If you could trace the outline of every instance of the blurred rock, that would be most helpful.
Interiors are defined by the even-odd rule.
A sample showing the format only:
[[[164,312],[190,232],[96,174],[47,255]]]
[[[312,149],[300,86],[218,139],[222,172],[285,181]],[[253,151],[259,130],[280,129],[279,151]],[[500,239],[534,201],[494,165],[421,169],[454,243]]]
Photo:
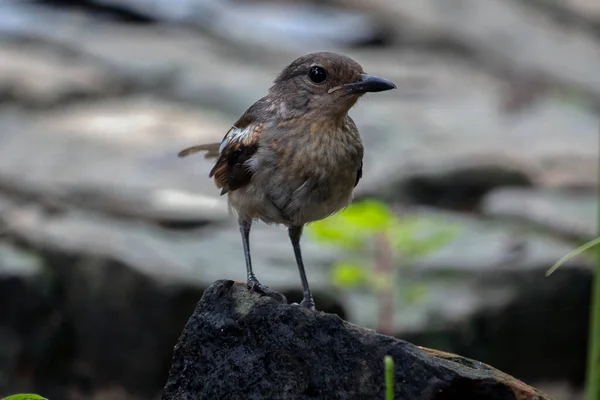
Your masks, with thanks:
[[[505,84],[502,80],[460,60],[440,57],[425,53],[388,55],[357,51],[353,54],[371,72],[385,76],[396,82],[401,89],[387,95],[366,97],[350,112],[361,131],[365,147],[364,178],[357,187],[357,194],[381,197],[390,200],[415,201],[428,204],[468,210],[477,205],[482,195],[495,186],[532,185],[546,187],[568,186],[595,187],[597,183],[597,118],[592,110],[568,103],[557,96],[547,96],[532,105],[523,113],[506,113],[502,107],[500,97]],[[407,91],[417,94],[411,97],[403,93],[402,86],[405,80],[409,81]],[[412,80],[427,81],[415,87],[409,85]]]
[[[515,272],[480,280],[481,294],[497,298],[502,287],[512,292],[511,301],[496,308],[483,308],[461,322],[437,329],[432,325],[427,331],[409,332],[401,337],[414,343],[458,353],[493,365],[527,382],[552,381],[566,381],[574,387],[582,387],[584,383],[589,325],[592,274],[589,270],[574,268],[564,268],[547,279],[543,277],[544,271],[524,273]],[[448,279],[447,285],[460,285],[460,280]],[[436,292],[436,287],[432,285],[431,290]],[[439,318],[446,317],[440,312]]]
[[[141,274],[152,278],[159,282],[169,282],[194,285],[201,288],[222,276],[245,280],[243,257],[240,245],[241,241],[237,224],[233,221],[190,231],[166,230],[148,222],[111,218],[105,215],[73,209],[57,214],[48,214],[34,206],[16,206],[3,215],[8,235],[18,239],[37,249],[65,255],[76,255],[84,258],[101,257],[128,266]],[[265,283],[283,291],[301,288],[291,246],[285,230],[258,224],[252,231],[253,258],[257,274]],[[335,251],[308,242],[304,247],[307,270],[316,291],[321,292],[331,287],[326,268],[334,258]],[[95,273],[105,274],[100,268]]]
[[[392,356],[395,366],[394,380],[395,398],[424,399],[510,399],[537,400],[548,399],[544,394],[507,375],[484,364],[455,355],[422,348],[346,323],[338,317],[278,303],[272,299],[248,291],[244,285],[220,280],[207,289],[183,331],[174,351],[173,363],[163,396],[164,400],[176,399],[251,398],[282,396],[289,398],[383,398],[385,391],[383,360],[386,355]]]
[[[399,2],[391,0],[377,0],[365,6],[362,2],[354,1],[349,4],[367,9],[390,22],[394,20],[396,29],[401,36],[420,41],[429,40],[436,40],[459,47],[473,53],[474,57],[498,71],[508,70],[523,74],[543,75],[553,81],[568,85],[575,86],[584,93],[590,94],[598,100],[600,96],[600,79],[596,71],[600,70],[600,38],[585,27],[579,29],[575,26],[566,26],[554,21],[542,12],[538,12],[525,2],[500,2],[493,0],[464,0],[441,3],[435,0],[410,0]],[[397,21],[404,21],[400,25]]]
[[[511,217],[534,224],[561,234],[585,240],[589,240],[597,236],[597,216],[598,199],[595,191],[585,190],[574,190],[570,191],[562,190],[554,190],[501,188],[493,191],[486,196],[482,204],[483,213],[498,217]]]
[[[600,4],[594,0],[563,0],[552,2],[548,2],[541,0],[530,2],[524,1],[525,4],[531,4],[537,6],[542,11],[546,12],[558,21],[567,24],[585,27],[589,27],[597,30],[600,26]]]
[[[592,0],[563,0],[556,3],[560,4],[584,17],[595,20],[600,21],[600,4]]]
[[[569,400],[584,400],[584,392],[583,388],[578,387],[574,387],[563,382],[541,382],[533,386],[540,389],[545,393],[546,393],[554,399]]]
[[[527,112],[509,114],[505,109],[505,90],[513,85],[509,78],[495,75],[465,60],[425,51],[389,49],[382,51],[347,49],[342,51],[357,59],[370,72],[388,77],[400,85],[400,90],[385,95],[366,97],[351,113],[361,130],[366,147],[364,177],[357,189],[357,194],[467,210],[476,207],[481,196],[494,187],[516,184],[550,186],[572,185],[596,186],[596,114],[584,105],[561,97],[560,93],[550,92],[528,106]],[[49,30],[42,35],[60,48],[66,46],[85,60],[94,60],[128,81],[133,91],[150,91],[158,95],[222,111],[227,114],[210,131],[210,136],[188,134],[189,141],[219,140],[232,122],[250,105],[265,94],[276,74],[297,55],[293,50],[234,45],[227,49],[216,40],[171,27],[136,26],[92,20],[85,24],[74,22],[69,34]],[[198,174],[209,169],[208,164],[195,157],[194,161],[174,160],[178,165],[199,164]],[[115,110],[133,103],[119,101],[112,105],[106,102],[99,107]],[[90,116],[107,110],[95,111],[93,105],[84,113]],[[181,170],[180,179],[188,175]],[[164,103],[158,107],[174,107]],[[174,189],[170,182],[165,188]]]
[[[46,48],[5,43],[0,43],[0,58],[4,59],[0,66],[0,102],[5,103],[14,102],[27,106],[33,105],[49,107],[58,105],[68,100],[104,96],[113,96],[122,90],[122,82],[109,75],[109,71],[101,66],[69,57]]]
[[[575,385],[582,385],[586,355],[591,286],[593,274],[588,262],[579,258],[572,259],[557,273],[546,279],[545,272],[555,262],[572,250],[574,246],[525,229],[521,226],[492,221],[487,222],[468,215],[433,212],[428,210],[420,213],[425,218],[436,217],[434,224],[458,230],[459,236],[444,248],[413,263],[400,265],[394,283],[394,314],[392,323],[398,336],[418,344],[461,354],[486,362],[526,381],[568,379]],[[354,291],[344,297],[349,321],[368,327],[378,327],[379,304],[376,297],[360,291]],[[568,340],[572,345],[564,349],[561,344]],[[552,362],[546,356],[553,353]],[[412,297],[417,289],[418,297]],[[427,233],[420,232],[425,238]]]
[[[348,45],[378,42],[385,39],[385,33],[381,28],[381,23],[366,13],[357,12],[345,7],[335,7],[323,2],[319,4],[308,1],[265,2],[261,1],[190,0],[182,2],[165,2],[158,0],[147,1],[131,0],[88,0],[82,3],[108,7],[111,11],[125,10],[155,21],[184,24],[200,27],[216,36],[237,42],[272,46],[317,45]]]
[[[72,33],[75,26],[81,25],[82,22],[87,22],[89,18],[79,13],[69,12],[39,5],[32,2],[3,2],[0,6],[0,32],[4,38],[9,38],[20,37],[28,39],[54,35],[62,35]]]
[[[78,105],[46,113],[5,112],[3,137],[0,152],[0,186],[6,192],[35,199],[39,202],[62,207],[81,206],[120,215],[143,217],[164,222],[175,221],[218,221],[228,216],[225,200],[216,196],[213,182],[209,179],[210,161],[200,157],[182,160],[177,157],[177,152],[189,145],[208,140],[219,140],[230,125],[215,113],[202,113],[180,106],[151,99],[138,98]],[[29,167],[24,175],[23,162]],[[31,152],[42,147],[43,151]]]
[[[3,241],[0,245],[0,396],[17,391],[19,387],[26,388],[40,374],[49,373],[47,359],[54,351],[63,349],[57,339],[57,316],[54,311],[56,304],[53,300],[53,289],[50,283],[50,274],[44,267],[43,258],[34,252],[24,250]],[[56,367],[62,366],[62,358],[56,360]]]
[[[569,273],[549,279],[543,274],[554,263],[573,249],[572,245],[557,239],[524,230],[521,226],[498,222],[481,220],[468,214],[447,213],[428,209],[405,212],[406,217],[415,216],[431,221],[430,232],[419,232],[426,237],[440,228],[456,231],[456,237],[446,246],[411,263],[405,263],[399,267],[398,285],[427,287],[427,295],[415,302],[401,302],[396,310],[394,325],[398,334],[431,329],[445,329],[470,320],[480,313],[495,313],[511,304],[520,302],[523,295],[516,283],[521,279],[532,285],[529,292],[557,290],[556,296],[569,296]],[[377,307],[376,298],[360,294],[345,297],[347,303],[348,319],[361,325],[371,327],[377,326]],[[565,271],[573,270],[573,274],[587,276],[590,284],[592,275],[589,263],[576,257],[565,264]]]
[[[172,347],[180,328],[202,291],[198,288],[184,285],[170,285],[152,280],[125,266],[98,256],[81,257],[80,255],[38,250],[35,255],[44,259],[44,273],[25,278],[21,267],[19,274],[12,277],[3,271],[0,275],[0,337],[13,339],[0,342],[0,394],[22,390],[39,392],[50,398],[77,399],[75,391],[85,398],[119,386],[130,392],[148,398],[157,393],[166,375]],[[0,247],[0,255],[4,256],[6,245]],[[7,263],[11,259],[2,257],[0,263]],[[147,357],[152,354],[152,363]],[[5,364],[7,355],[9,363]]]

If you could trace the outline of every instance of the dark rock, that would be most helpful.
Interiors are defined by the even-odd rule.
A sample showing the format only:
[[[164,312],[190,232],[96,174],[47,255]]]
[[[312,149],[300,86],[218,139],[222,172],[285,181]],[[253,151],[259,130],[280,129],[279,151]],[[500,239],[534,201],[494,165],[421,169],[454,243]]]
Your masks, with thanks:
[[[408,179],[400,185],[399,191],[405,194],[407,200],[413,203],[439,207],[449,209],[460,209],[469,211],[476,207],[483,196],[495,187],[510,186],[532,186],[532,181],[521,170],[512,170],[506,165],[478,165],[471,168],[467,168],[448,171],[438,171],[434,174],[420,176],[416,175]]]
[[[39,254],[46,260],[46,274],[39,274],[29,278],[0,275],[0,345],[0,377],[7,376],[7,382],[0,382],[0,395],[18,391],[35,391],[54,399],[79,398],[72,393],[78,393],[85,398],[94,393],[119,389],[132,395],[124,398],[132,399],[135,394],[147,399],[159,393],[168,371],[172,343],[176,340],[179,330],[202,290],[198,287],[160,283],[122,264],[101,258],[70,256],[53,252]],[[14,349],[12,353],[5,351],[5,342]]]
[[[189,320],[175,348],[171,370],[163,395],[163,400],[212,399],[222,398],[233,399],[277,398],[294,399],[324,398],[333,399],[361,399],[384,398],[384,379],[383,360],[385,355],[391,355],[395,362],[396,399],[532,399],[548,399],[544,394],[485,364],[455,355],[419,347],[346,322],[336,316],[278,303],[271,299],[248,291],[245,285],[223,280],[216,282],[206,290],[195,311]]]
[[[514,290],[511,301],[500,307],[483,309],[452,325],[448,324],[437,329],[431,324],[428,329],[404,333],[403,339],[429,347],[433,347],[483,361],[527,382],[564,382],[574,387],[582,387],[584,382],[588,339],[591,291],[593,276],[593,271],[575,268],[563,268],[549,277],[540,279],[541,274],[534,271],[506,275],[501,279]],[[491,298],[501,285],[498,281],[493,285],[480,282],[481,290],[487,291]],[[439,313],[439,318],[445,318],[444,313]],[[560,399],[568,398],[555,395]]]
[[[53,288],[49,283],[49,277],[42,264],[41,258],[33,252],[23,250],[7,243],[0,243],[0,397],[28,386],[37,374],[49,374],[63,369],[61,364],[64,357],[48,362],[55,351],[65,353],[65,349],[57,338],[58,327],[61,318],[56,313]]]

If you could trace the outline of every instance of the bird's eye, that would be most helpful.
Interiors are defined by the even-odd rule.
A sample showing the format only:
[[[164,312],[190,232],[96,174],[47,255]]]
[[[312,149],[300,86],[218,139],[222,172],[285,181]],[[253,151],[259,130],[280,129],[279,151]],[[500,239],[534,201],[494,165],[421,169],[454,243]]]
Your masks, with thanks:
[[[326,80],[327,76],[325,69],[319,66],[314,66],[309,69],[309,73],[308,74],[311,81],[317,84],[323,83]]]

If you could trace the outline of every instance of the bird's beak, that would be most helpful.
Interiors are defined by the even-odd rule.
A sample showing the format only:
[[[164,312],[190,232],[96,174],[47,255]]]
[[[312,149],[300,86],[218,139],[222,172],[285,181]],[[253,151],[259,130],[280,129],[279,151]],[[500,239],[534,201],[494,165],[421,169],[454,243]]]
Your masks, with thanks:
[[[345,84],[343,86],[347,94],[360,94],[370,92],[379,92],[393,89],[397,88],[395,84],[388,80],[377,76],[362,74],[359,80],[351,83]]]

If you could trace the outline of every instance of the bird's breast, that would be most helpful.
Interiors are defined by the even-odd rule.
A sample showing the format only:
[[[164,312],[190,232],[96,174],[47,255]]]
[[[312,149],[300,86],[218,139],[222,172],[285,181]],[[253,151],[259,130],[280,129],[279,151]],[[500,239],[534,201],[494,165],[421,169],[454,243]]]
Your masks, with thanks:
[[[278,207],[296,224],[302,224],[322,219],[344,207],[350,202],[362,160],[363,148],[358,132],[347,130],[330,132],[314,132],[294,137],[277,138],[274,147],[265,152],[267,158],[276,155],[266,164],[273,165],[268,175],[261,178],[268,181],[264,186]]]

